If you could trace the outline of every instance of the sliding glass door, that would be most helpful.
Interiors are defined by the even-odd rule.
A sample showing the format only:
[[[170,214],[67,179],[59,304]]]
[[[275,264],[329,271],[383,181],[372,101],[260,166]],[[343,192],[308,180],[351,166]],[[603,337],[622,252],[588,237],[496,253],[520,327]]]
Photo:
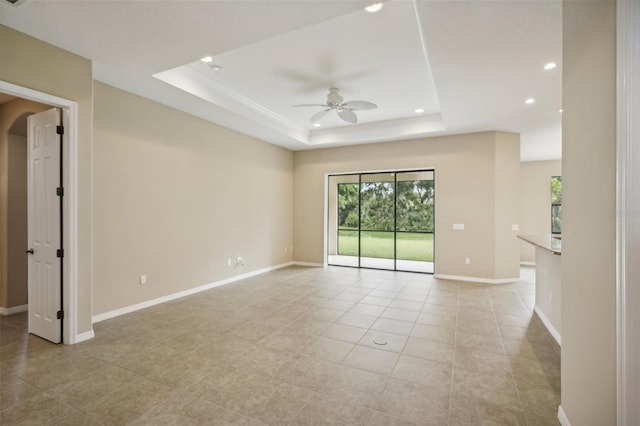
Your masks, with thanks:
[[[434,222],[435,200],[434,175],[433,169],[422,171],[413,171],[335,175],[329,176],[328,207],[328,264],[333,265],[432,273],[434,269]]]
[[[433,171],[420,171],[397,173],[396,190],[396,269],[400,270],[433,273],[434,249],[434,197],[435,193]]]
[[[360,182],[360,200],[361,204],[360,223],[360,266],[366,268],[389,269],[395,269],[395,181],[394,173],[382,173],[380,174],[369,174],[361,175]]]
[[[342,266],[359,267],[360,246],[359,235],[360,195],[359,197],[360,175],[329,176],[329,194],[328,203],[329,209],[328,226],[329,230],[328,247],[329,263]]]

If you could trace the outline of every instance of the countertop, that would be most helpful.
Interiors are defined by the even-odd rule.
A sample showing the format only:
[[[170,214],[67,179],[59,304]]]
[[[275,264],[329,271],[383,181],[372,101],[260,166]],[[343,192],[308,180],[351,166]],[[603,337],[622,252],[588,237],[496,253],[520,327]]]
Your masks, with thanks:
[[[547,250],[554,254],[559,255],[562,253],[561,246],[561,235],[548,235],[518,235],[518,238],[533,245]]]

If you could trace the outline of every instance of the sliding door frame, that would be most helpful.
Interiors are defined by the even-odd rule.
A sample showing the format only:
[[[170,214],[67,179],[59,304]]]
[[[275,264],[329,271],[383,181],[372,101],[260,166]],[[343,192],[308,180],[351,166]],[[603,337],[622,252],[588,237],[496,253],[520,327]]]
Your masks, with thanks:
[[[385,170],[374,170],[355,172],[345,172],[325,173],[324,186],[325,186],[324,195],[324,266],[340,266],[347,267],[380,270],[386,270],[400,272],[413,272],[434,275],[436,272],[435,260],[436,256],[435,238],[436,210],[435,195],[436,175],[434,167],[427,167],[423,168],[417,168]],[[433,254],[432,258],[433,272],[410,271],[397,269],[397,189],[397,174],[408,173],[411,172],[431,172],[433,175],[434,194],[433,219],[433,231],[429,233],[433,234]],[[362,212],[361,208],[362,204],[362,175],[386,174],[390,174],[394,174],[393,182],[394,188],[393,194],[394,201],[394,231],[388,231],[394,233],[393,245],[394,245],[393,269],[389,269],[369,267],[361,265],[361,233],[362,229],[361,224]],[[329,265],[328,260],[328,251],[330,237],[329,216],[331,213],[329,209],[330,178],[336,176],[358,176],[358,256],[358,266],[340,265]],[[338,225],[336,221],[336,232],[339,233]],[[339,247],[339,242],[336,242],[336,247]]]

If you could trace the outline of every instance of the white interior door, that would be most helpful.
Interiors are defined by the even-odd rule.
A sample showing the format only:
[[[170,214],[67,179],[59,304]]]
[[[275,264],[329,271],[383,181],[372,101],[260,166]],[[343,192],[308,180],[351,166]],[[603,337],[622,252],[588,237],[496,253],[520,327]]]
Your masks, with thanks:
[[[61,320],[58,313],[61,309],[61,259],[58,252],[61,247],[61,218],[60,201],[57,194],[57,189],[60,185],[60,136],[57,132],[57,128],[60,124],[60,111],[55,108],[28,117],[28,162],[28,240],[30,251],[28,266],[28,330],[33,334],[56,343],[61,343]]]

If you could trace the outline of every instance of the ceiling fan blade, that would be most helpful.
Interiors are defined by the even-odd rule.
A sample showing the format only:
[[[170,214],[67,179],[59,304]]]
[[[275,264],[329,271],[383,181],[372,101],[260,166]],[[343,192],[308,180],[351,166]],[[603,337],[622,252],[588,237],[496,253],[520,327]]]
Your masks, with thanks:
[[[297,105],[293,105],[293,107],[323,107],[328,108],[328,105],[324,104],[299,104]]]
[[[337,112],[340,118],[350,123],[357,123],[357,117],[355,113],[351,110],[349,109],[342,108],[337,110]]]
[[[314,123],[316,122],[325,116],[330,110],[331,109],[325,109],[313,115],[310,120],[310,123]]]
[[[358,100],[353,100],[355,101],[350,101],[345,103],[344,105],[348,108],[354,110],[368,110],[377,108],[377,105],[371,102]]]

